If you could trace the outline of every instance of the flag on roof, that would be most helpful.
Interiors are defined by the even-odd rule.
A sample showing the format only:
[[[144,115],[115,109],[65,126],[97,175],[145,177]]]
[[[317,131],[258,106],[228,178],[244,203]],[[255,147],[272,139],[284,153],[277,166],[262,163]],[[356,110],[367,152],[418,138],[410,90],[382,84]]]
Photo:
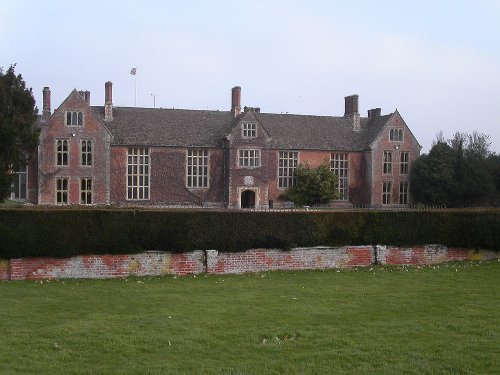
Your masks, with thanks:
[[[136,67],[133,67],[130,72],[131,75],[136,75]]]

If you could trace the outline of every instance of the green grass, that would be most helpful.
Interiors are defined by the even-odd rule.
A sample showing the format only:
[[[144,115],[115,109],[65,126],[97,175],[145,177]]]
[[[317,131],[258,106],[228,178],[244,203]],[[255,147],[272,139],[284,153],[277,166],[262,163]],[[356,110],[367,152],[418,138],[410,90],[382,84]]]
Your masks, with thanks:
[[[42,282],[0,282],[0,374],[323,374],[495,374],[500,367],[499,313],[500,309],[500,261],[478,263],[470,262],[427,267],[377,267],[355,270],[258,273],[245,275],[133,278],[114,280],[73,280]]]

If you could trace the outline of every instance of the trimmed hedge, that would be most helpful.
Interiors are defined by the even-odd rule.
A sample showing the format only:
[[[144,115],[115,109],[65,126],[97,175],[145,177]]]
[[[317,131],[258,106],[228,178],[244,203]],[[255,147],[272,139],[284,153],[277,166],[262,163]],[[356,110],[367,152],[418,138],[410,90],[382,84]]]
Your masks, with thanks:
[[[500,211],[351,211],[329,212],[270,212],[178,210],[48,209],[0,209],[0,259],[28,257],[66,257],[82,254],[127,254],[150,250],[157,250],[177,252],[208,249],[216,249],[220,251],[242,251],[252,248],[275,248],[288,249],[293,247],[325,245],[336,246],[378,244],[401,246],[412,246],[437,243],[453,247],[493,249],[500,250]]]

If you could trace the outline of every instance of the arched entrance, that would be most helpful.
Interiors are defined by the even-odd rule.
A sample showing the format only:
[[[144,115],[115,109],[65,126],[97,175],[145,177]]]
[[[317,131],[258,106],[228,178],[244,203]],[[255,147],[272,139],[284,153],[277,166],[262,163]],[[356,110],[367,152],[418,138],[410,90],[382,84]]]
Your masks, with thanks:
[[[255,198],[256,196],[255,191],[251,190],[245,190],[241,192],[241,208],[255,208]]]

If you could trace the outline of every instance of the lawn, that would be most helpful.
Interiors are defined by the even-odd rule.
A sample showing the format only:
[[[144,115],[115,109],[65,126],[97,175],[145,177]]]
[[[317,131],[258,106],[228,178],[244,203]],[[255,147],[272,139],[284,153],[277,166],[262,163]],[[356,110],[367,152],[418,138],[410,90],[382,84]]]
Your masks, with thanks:
[[[87,280],[0,282],[0,374],[7,374],[341,374],[497,374],[500,368],[499,312],[500,308],[500,261],[478,263],[468,262],[428,267],[378,267],[336,271],[274,272],[242,275],[135,278],[108,280]]]

